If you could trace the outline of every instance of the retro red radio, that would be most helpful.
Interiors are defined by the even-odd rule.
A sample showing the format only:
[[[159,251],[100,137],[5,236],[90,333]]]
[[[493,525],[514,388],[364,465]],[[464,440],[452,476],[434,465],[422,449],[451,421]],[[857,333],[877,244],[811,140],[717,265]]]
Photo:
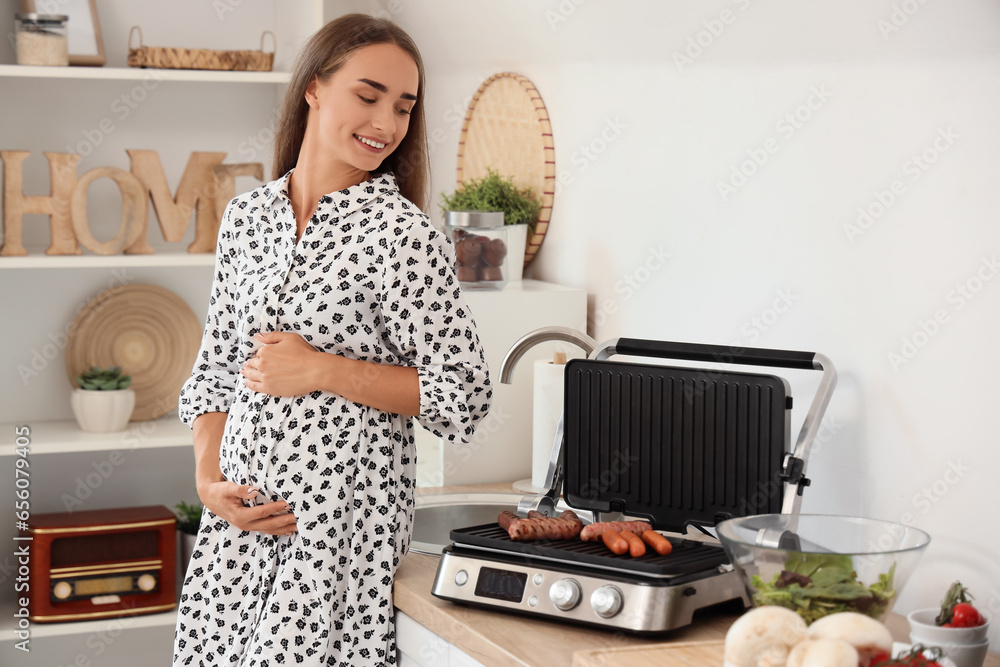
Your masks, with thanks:
[[[176,606],[176,517],[164,506],[138,507],[33,515],[27,532],[34,538],[30,541],[29,607],[30,619],[37,622],[62,622],[166,611]]]

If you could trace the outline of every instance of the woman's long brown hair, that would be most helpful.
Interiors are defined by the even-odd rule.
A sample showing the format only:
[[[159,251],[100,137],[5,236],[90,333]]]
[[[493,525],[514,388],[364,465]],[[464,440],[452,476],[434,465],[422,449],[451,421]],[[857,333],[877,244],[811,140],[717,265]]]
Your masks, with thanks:
[[[309,107],[305,100],[306,88],[316,76],[321,81],[327,81],[357,50],[370,45],[388,43],[395,44],[411,56],[418,67],[419,78],[417,99],[411,111],[407,134],[395,151],[380,165],[377,173],[393,171],[401,194],[423,210],[427,202],[429,172],[425,117],[423,105],[425,81],[423,64],[417,47],[407,33],[390,21],[362,14],[347,14],[328,23],[309,40],[298,57],[285,97],[275,136],[272,178],[280,178],[295,166],[304,137]]]

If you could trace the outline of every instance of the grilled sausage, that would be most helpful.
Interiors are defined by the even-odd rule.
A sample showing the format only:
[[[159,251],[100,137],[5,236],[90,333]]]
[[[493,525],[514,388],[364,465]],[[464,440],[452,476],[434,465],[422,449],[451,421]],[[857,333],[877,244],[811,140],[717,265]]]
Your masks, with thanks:
[[[642,521],[624,521],[620,522],[603,522],[593,523],[585,527],[582,531],[580,536],[582,541],[597,541],[601,539],[602,533],[606,530],[610,529],[620,533],[626,531],[639,534],[651,528],[649,523]]]
[[[672,544],[668,539],[657,532],[652,530],[647,530],[642,533],[642,541],[655,550],[657,554],[664,556],[670,554],[672,550]]]
[[[617,555],[623,555],[629,551],[629,543],[621,534],[611,529],[607,529],[602,532],[601,537],[604,543],[611,551]]]
[[[509,531],[511,524],[520,518],[513,512],[505,509],[505,511],[501,512],[498,518],[498,525],[505,530]]]
[[[583,527],[582,522],[576,514],[570,510],[566,510],[557,518],[550,518],[538,512],[529,513],[533,518],[522,519],[518,518],[507,529],[511,540],[520,541],[547,539],[572,539],[579,535]]]
[[[631,531],[624,531],[621,535],[629,542],[629,553],[631,557],[636,558],[643,556],[646,552],[646,546],[641,538]]]

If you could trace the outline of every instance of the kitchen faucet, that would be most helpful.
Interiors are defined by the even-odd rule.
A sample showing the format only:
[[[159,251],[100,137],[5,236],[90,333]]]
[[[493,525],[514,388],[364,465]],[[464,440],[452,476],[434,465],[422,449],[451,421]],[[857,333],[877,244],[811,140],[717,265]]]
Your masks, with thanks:
[[[551,341],[562,341],[576,344],[589,356],[598,344],[593,338],[572,328],[560,326],[540,328],[526,334],[513,344],[503,359],[500,369],[500,383],[511,384],[514,367],[529,349],[541,343]],[[527,516],[529,511],[538,511],[550,516],[556,516],[556,505],[561,487],[563,472],[560,459],[564,429],[563,417],[561,413],[556,431],[543,487],[546,491],[541,494],[524,496],[519,503],[517,512],[519,516]]]
[[[500,371],[500,383],[510,384],[515,366],[527,350],[541,343],[551,341],[562,341],[572,343],[584,350],[587,355],[591,354],[597,344],[595,340],[587,335],[569,327],[559,326],[552,326],[537,329],[523,336],[510,347],[501,364]]]

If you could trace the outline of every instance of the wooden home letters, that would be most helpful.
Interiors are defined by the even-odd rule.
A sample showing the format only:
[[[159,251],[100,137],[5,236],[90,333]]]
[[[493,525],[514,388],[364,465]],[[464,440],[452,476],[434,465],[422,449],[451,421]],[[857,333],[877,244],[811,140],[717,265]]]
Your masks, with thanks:
[[[0,249],[0,256],[27,255],[22,240],[22,215],[41,214],[50,216],[50,244],[45,253],[52,255],[80,254],[82,246],[97,254],[146,254],[154,252],[148,241],[148,203],[151,199],[163,237],[168,242],[182,241],[190,221],[192,212],[196,213],[195,238],[186,251],[191,253],[214,252],[220,221],[226,205],[235,195],[235,175],[251,175],[263,181],[263,165],[259,163],[221,164],[226,154],[221,152],[192,152],[175,194],[171,195],[164,171],[157,152],[149,150],[128,150],[131,172],[112,167],[96,167],[77,179],[77,166],[81,156],[69,153],[44,153],[50,168],[50,193],[47,197],[23,194],[22,165],[30,151],[0,151],[4,174],[3,226],[3,245]],[[92,236],[86,217],[87,188],[98,178],[111,178],[120,189],[122,200],[122,221],[116,234],[110,241],[100,242]]]

